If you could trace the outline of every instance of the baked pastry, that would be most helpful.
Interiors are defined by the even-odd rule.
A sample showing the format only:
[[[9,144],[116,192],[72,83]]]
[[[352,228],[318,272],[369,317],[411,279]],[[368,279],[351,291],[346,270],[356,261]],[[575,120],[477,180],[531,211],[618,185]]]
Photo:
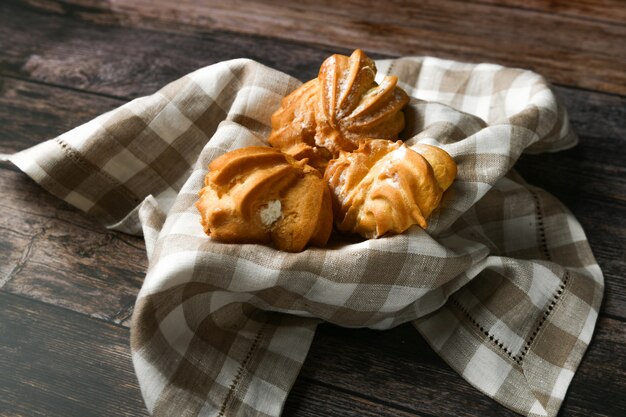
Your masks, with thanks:
[[[404,115],[401,110],[409,101],[408,95],[397,86],[397,76],[385,76],[379,86],[374,80],[376,73],[375,63],[357,48],[350,57],[342,55],[334,55],[325,60],[320,69],[318,77],[304,84],[282,100],[281,106],[272,116],[272,132],[269,138],[269,143],[298,159],[309,158],[310,164],[322,171],[330,159],[338,156],[340,151],[352,151],[358,147],[361,141],[373,138],[395,140],[404,126]]]
[[[406,146],[400,141],[394,142],[383,140],[370,140],[362,142],[357,150],[351,153],[343,151],[337,159],[330,161],[325,173],[325,179],[331,189],[336,228],[344,232],[357,233],[367,238],[377,238],[389,232],[402,233],[411,226],[416,224],[423,228],[427,228],[427,219],[440,202],[443,192],[452,183],[449,179],[452,174],[456,175],[456,165],[451,157],[444,151],[431,150],[429,145],[424,145],[417,148],[426,154],[428,158]]]
[[[326,244],[332,229],[332,210],[329,190],[318,171],[307,165],[305,160],[298,161],[276,149],[265,147],[246,147],[229,152],[214,160],[209,166],[210,171],[205,178],[205,185],[199,193],[200,198],[196,205],[201,214],[204,231],[215,240],[233,243],[272,243],[280,250],[292,252],[302,251],[307,244],[322,246]]]
[[[374,61],[367,57],[361,50],[357,48],[350,57],[336,54],[325,60],[320,69],[318,77],[320,88],[318,106],[316,117],[317,126],[315,139],[317,146],[327,148],[337,157],[340,151],[353,151],[358,147],[360,142],[369,138],[396,140],[399,134],[404,128],[404,115],[401,110],[409,101],[408,95],[397,86],[397,76],[385,76],[379,86],[374,80],[377,71]]]
[[[315,145],[316,125],[315,116],[318,98],[319,85],[316,78],[304,84],[284,98],[281,103],[281,107],[271,117],[272,131],[268,139],[269,144],[279,149],[298,160],[308,159],[308,164],[323,172],[332,155],[327,149]]]
[[[426,229],[427,220],[456,176],[456,163],[443,149],[420,143],[409,148],[397,139],[406,122],[402,110],[410,98],[397,85],[397,77],[385,76],[379,85],[375,82],[376,68],[373,61],[357,48],[350,57],[335,54],[324,61],[316,78],[304,84],[282,100],[281,106],[272,116],[272,131],[267,141],[274,147],[248,147],[229,152],[211,163],[197,205],[205,232],[216,240],[237,243],[273,243],[279,249],[293,252],[303,250],[307,244],[322,246],[328,241],[334,221],[339,231],[357,233],[367,238],[375,238],[388,233],[401,233],[415,224]]]
[[[426,144],[414,144],[410,148],[424,157],[429,163],[433,169],[435,177],[441,188],[445,191],[450,187],[456,177],[457,171],[457,166],[453,159],[446,151],[439,147]]]

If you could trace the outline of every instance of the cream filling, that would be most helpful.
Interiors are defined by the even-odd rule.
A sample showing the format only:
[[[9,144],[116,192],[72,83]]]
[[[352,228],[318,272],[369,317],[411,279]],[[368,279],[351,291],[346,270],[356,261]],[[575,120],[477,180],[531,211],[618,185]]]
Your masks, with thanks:
[[[270,226],[279,219],[282,215],[282,206],[280,200],[268,201],[267,205],[260,209],[260,217],[263,225],[267,227]]]

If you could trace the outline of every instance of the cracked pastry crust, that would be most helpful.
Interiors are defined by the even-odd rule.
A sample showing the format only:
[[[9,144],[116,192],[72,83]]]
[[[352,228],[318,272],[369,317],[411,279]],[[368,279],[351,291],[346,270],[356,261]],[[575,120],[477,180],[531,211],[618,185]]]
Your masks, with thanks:
[[[269,138],[269,143],[298,159],[309,158],[310,164],[322,172],[330,159],[338,157],[341,151],[352,151],[358,148],[360,142],[374,138],[379,139],[396,140],[404,127],[404,115],[401,110],[409,102],[409,97],[397,84],[397,76],[385,76],[379,85],[374,80],[377,71],[374,61],[367,57],[361,50],[356,49],[350,57],[334,54],[323,62],[318,77],[304,84],[283,99],[281,106],[272,116],[272,132]]]
[[[205,185],[199,193],[200,198],[196,205],[202,217],[201,222],[206,234],[219,241],[231,243],[272,243],[280,250],[291,252],[302,251],[308,244],[322,246],[326,244],[332,229],[332,210],[329,190],[318,171],[306,164],[306,160],[298,161],[276,149],[265,147],[246,147],[229,152],[214,160],[209,166],[210,171],[205,178]]]
[[[427,228],[427,219],[440,202],[443,193],[456,174],[456,165],[450,156],[443,150],[427,145],[419,145],[416,150],[405,146],[401,141],[394,142],[383,140],[362,141],[358,149],[353,152],[341,152],[337,159],[330,161],[325,173],[325,178],[331,190],[336,229],[344,232],[357,233],[366,238],[376,238],[388,233],[401,233],[416,224],[423,228]]]

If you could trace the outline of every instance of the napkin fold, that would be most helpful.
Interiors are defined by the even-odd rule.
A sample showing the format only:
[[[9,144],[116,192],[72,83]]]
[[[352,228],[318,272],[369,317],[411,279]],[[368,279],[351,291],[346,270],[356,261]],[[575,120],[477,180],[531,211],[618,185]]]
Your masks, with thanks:
[[[154,416],[278,416],[306,356],[318,324],[323,320],[343,326],[388,329],[410,320],[437,353],[471,384],[510,409],[527,416],[555,416],[592,335],[603,293],[603,277],[581,228],[570,212],[548,193],[525,183],[512,168],[522,152],[558,151],[576,144],[565,113],[545,80],[533,72],[487,64],[467,64],[424,57],[377,61],[379,77],[394,74],[412,99],[406,112],[407,126],[401,137],[409,144],[428,143],[443,147],[458,163],[458,177],[431,218],[427,231],[414,226],[405,234],[362,241],[335,236],[327,248],[310,248],[298,254],[284,253],[267,246],[216,243],[204,235],[195,203],[210,161],[227,151],[246,146],[267,144],[270,117],[284,96],[301,84],[298,80],[245,58],[219,63],[182,77],[152,95],[136,99],[58,137],[11,156],[12,162],[56,196],[97,217],[111,229],[144,236],[150,265],[135,306],[131,330],[132,358],[147,408]]]

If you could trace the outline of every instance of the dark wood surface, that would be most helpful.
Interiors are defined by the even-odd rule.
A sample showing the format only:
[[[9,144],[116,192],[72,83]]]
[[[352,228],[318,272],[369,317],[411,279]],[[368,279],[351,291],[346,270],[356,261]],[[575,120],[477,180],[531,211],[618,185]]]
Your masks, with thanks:
[[[626,416],[626,52],[626,8],[621,0],[534,1],[448,0],[428,2],[391,1],[372,4],[364,0],[345,1],[333,6],[331,1],[183,1],[11,0],[0,3],[0,153],[10,154],[57,135],[135,97],[153,92],[164,84],[202,66],[237,57],[252,58],[305,80],[314,76],[321,61],[330,54],[360,47],[376,57],[425,54],[473,62],[487,61],[533,69],[553,82],[581,139],[579,146],[564,152],[523,157],[516,167],[530,183],[543,187],[563,201],[582,223],[606,279],[606,294],[594,338],[564,402],[561,416]],[[146,416],[130,358],[128,321],[147,266],[142,239],[108,231],[84,214],[48,194],[10,164],[0,164],[0,416]],[[515,416],[470,386],[438,357],[408,324],[386,332],[344,329],[322,324],[316,336],[308,358],[286,404],[284,416]]]

